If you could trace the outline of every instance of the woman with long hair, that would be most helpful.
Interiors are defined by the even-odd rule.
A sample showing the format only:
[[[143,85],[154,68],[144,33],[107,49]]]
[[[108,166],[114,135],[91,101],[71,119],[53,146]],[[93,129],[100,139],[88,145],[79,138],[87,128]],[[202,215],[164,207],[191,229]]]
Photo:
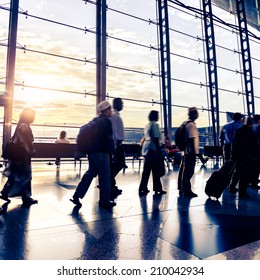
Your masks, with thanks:
[[[35,150],[33,144],[34,139],[30,124],[34,122],[35,116],[35,111],[31,109],[25,109],[21,112],[19,120],[12,138],[13,142],[21,146],[25,151],[23,159],[19,160],[20,161],[9,160],[5,169],[4,174],[8,179],[3,188],[0,198],[10,203],[9,197],[21,197],[23,202],[23,206],[29,206],[38,203],[38,201],[30,197],[32,193],[31,188],[32,173],[31,164],[31,157],[35,154]]]

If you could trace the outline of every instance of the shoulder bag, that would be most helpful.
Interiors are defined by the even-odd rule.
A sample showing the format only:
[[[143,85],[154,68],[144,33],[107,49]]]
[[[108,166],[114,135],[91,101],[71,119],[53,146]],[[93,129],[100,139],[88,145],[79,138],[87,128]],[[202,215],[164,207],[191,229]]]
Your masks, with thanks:
[[[27,153],[24,147],[19,143],[15,143],[13,142],[13,138],[11,138],[7,143],[4,149],[2,154],[2,158],[14,161],[24,161],[27,156]]]

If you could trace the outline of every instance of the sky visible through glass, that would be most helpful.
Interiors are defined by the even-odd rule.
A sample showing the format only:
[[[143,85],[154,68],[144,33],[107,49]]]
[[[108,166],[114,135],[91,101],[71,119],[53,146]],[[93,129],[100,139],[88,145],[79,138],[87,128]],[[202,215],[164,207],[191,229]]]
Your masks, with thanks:
[[[38,132],[40,136],[52,135],[56,136],[61,127],[68,127],[68,136],[75,137],[77,130],[71,127],[78,127],[95,116],[96,90],[96,80],[95,63],[96,49],[95,40],[96,20],[95,16],[96,10],[95,1],[70,0],[42,1],[20,0],[20,9],[24,14],[19,14],[15,79],[14,106],[13,120],[17,121],[21,110],[27,106],[37,110],[35,124],[39,125]],[[157,103],[161,100],[158,59],[158,44],[156,1],[146,0],[107,0],[108,9],[107,14],[107,93],[111,102],[114,96],[124,98],[124,108],[122,115],[126,128],[144,128],[150,110],[162,110]],[[187,107],[196,106],[200,109],[200,116],[197,122],[198,127],[208,126],[210,122],[209,106],[209,94],[207,88],[205,49],[203,43],[203,24],[199,14],[169,3],[169,12],[171,51],[172,97],[172,123],[175,128],[187,117]],[[240,49],[238,35],[231,28],[215,22],[215,35],[218,70],[220,117],[221,126],[226,122],[226,112],[247,112],[243,95],[244,89],[240,73],[241,67],[241,59],[237,53]],[[0,8],[0,72],[0,92],[4,91],[9,12]],[[256,114],[259,107],[259,97],[258,93],[260,74],[259,40],[253,39],[250,43],[254,81]],[[213,13],[227,23],[237,24],[235,16],[220,9],[213,5]],[[183,0],[182,3],[200,9],[201,5],[200,1]],[[59,128],[48,128],[47,132],[45,125],[59,126]],[[9,4],[0,3],[0,7],[9,7]],[[259,31],[250,29],[258,37]]]

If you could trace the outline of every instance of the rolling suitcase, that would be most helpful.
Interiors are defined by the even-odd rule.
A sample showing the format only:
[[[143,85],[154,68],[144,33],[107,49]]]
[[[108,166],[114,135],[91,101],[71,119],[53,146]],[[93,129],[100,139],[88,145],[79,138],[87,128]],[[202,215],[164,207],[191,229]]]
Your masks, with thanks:
[[[209,179],[208,180],[205,187],[205,193],[210,197],[215,197],[217,200],[222,195],[223,191],[227,188],[229,184],[234,170],[236,166],[236,162],[231,160],[227,162],[218,170],[213,172]]]

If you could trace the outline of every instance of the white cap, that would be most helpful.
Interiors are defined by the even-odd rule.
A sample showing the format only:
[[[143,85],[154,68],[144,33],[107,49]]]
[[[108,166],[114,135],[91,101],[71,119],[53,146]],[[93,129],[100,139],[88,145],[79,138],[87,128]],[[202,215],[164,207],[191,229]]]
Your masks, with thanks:
[[[111,108],[111,104],[106,100],[101,102],[97,105],[97,108],[99,113],[109,108],[110,106]]]

